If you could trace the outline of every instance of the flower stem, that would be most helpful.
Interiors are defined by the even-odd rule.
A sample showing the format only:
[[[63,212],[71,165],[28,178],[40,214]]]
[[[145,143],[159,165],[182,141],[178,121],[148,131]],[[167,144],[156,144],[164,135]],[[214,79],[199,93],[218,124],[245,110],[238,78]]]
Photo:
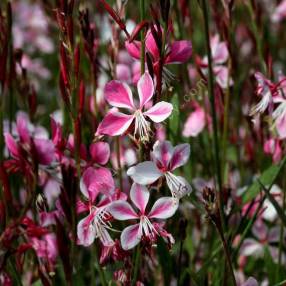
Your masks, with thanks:
[[[144,32],[142,29],[141,34],[141,58],[140,56],[141,64],[141,74],[144,74],[145,70],[145,41]],[[145,0],[140,0],[140,17],[141,21],[143,21],[145,17]]]
[[[107,286],[107,282],[106,281],[104,272],[101,266],[100,265],[98,257],[97,245],[95,245],[94,250],[95,261],[96,267],[98,271],[100,279],[101,285],[103,286]]]
[[[208,14],[208,10],[206,0],[203,0],[202,3],[203,16],[204,20],[205,32],[205,37],[207,49],[208,67],[208,91],[211,104],[212,117],[214,137],[214,143],[215,163],[216,173],[218,188],[219,208],[222,221],[223,228],[224,230],[224,225],[223,204],[222,187],[221,168],[220,157],[219,146],[218,131],[216,113],[215,104],[214,81],[213,71],[212,64],[212,60],[210,42],[209,27]]]
[[[141,261],[140,256],[141,256],[140,251],[140,244],[139,244],[136,249],[135,260],[133,264],[134,264],[134,268],[132,282],[132,286],[135,285],[136,285],[136,283],[138,275],[139,268],[140,264],[140,259]]]

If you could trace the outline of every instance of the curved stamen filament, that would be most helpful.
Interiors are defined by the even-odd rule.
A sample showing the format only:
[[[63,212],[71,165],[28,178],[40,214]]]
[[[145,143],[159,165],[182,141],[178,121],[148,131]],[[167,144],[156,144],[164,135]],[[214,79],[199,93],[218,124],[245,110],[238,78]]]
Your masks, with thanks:
[[[149,133],[151,129],[150,128],[150,124],[145,118],[141,110],[137,110],[135,113],[135,134],[136,132],[139,136],[142,142],[147,141],[149,141]]]

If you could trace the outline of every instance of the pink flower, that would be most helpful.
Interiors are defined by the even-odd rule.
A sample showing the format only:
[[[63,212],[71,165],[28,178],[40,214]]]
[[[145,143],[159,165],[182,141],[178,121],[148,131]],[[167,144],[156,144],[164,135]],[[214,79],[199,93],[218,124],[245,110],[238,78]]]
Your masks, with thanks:
[[[264,144],[264,151],[267,155],[268,154],[272,155],[272,158],[274,163],[278,163],[281,160],[282,156],[282,152],[281,145],[280,141],[276,139],[270,138]]]
[[[175,175],[172,172],[179,167],[180,167],[187,163],[190,153],[190,148],[189,144],[181,144],[173,147],[169,141],[160,142],[158,140],[154,145],[152,155],[153,161],[147,161],[138,164],[128,169],[127,174],[132,178],[135,183],[143,185],[147,185],[153,183],[163,176],[166,178],[167,184],[171,192],[172,196],[176,199],[180,199],[185,195],[191,193],[191,187],[189,183],[183,177]]]
[[[216,35],[212,37],[211,42],[211,49],[213,68],[213,72],[214,72],[217,83],[222,87],[220,88],[227,88],[228,84],[232,85],[233,83],[231,78],[229,78],[229,73],[228,68],[223,65],[227,62],[229,55],[227,45],[225,41],[220,42],[219,37],[219,35]],[[206,56],[205,56],[202,61],[201,63],[204,74],[208,74],[208,60]]]
[[[183,132],[183,136],[188,137],[195,137],[204,129],[206,122],[206,115],[204,110],[199,106],[197,106],[194,112],[191,113],[185,123]]]
[[[141,220],[137,224],[126,227],[123,231],[121,235],[121,245],[124,250],[128,250],[134,247],[141,241],[142,237],[144,237],[153,241],[155,237],[159,236],[159,232],[151,221],[153,219],[166,219],[174,215],[178,207],[178,202],[170,197],[163,197],[157,200],[154,204],[150,212],[146,213],[146,207],[148,203],[150,197],[150,193],[145,186],[139,185],[134,183],[131,188],[130,193],[130,199],[139,211],[137,213],[129,203],[125,201],[121,201],[113,202],[108,208],[109,211],[115,219],[124,221],[125,220],[131,220],[136,219]]]
[[[84,202],[80,201],[77,202],[77,213],[89,212],[88,216],[79,221],[77,228],[78,243],[85,246],[88,246],[92,244],[95,238],[99,238],[103,245],[110,246],[114,243],[107,230],[111,230],[110,217],[106,207],[114,200],[120,199],[122,200],[126,198],[123,193],[118,194],[114,192],[114,182],[110,171],[105,168],[101,168],[95,169],[91,167],[85,170],[80,181],[80,191],[87,201]],[[95,204],[97,200],[99,202],[96,204]],[[100,193],[102,196],[99,198]]]
[[[279,22],[286,18],[286,0],[285,0],[281,2],[276,8],[274,12],[271,17],[273,22]]]
[[[165,49],[166,51],[163,64],[180,64],[188,61],[192,54],[192,46],[191,41],[183,40],[175,41],[172,43],[167,42]],[[145,42],[146,50],[151,54],[153,62],[156,68],[160,59],[160,55],[161,51],[160,52],[158,48],[155,40],[151,31],[148,31]],[[137,41],[130,43],[126,40],[125,45],[127,50],[132,57],[136,59],[140,59],[141,42]]]
[[[151,99],[154,93],[154,87],[152,79],[148,72],[145,72],[137,83],[137,87],[139,96],[139,104],[138,108],[134,103],[133,95],[128,85],[124,83],[114,80],[108,83],[105,87],[105,97],[109,104],[116,108],[112,108],[107,114],[99,125],[98,127],[97,134],[113,136],[119,136],[126,132],[133,122],[135,122],[135,128],[134,135],[136,134],[140,136],[141,141],[149,141],[150,124],[146,118],[148,118],[152,121],[157,123],[162,121],[169,117],[173,109],[172,104],[162,101],[156,104],[146,111],[143,111],[147,104]],[[120,113],[117,108],[124,108],[130,111],[131,114]]]

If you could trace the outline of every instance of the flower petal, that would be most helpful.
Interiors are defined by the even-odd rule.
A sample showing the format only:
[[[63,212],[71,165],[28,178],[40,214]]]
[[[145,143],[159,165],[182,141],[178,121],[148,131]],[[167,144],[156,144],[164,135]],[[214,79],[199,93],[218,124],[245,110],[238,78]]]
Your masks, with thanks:
[[[122,231],[120,241],[121,239],[121,245],[124,250],[128,250],[133,248],[134,247],[140,242],[142,234],[139,233],[139,224],[135,224],[127,227]]]
[[[203,109],[199,107],[195,111],[190,114],[184,126],[183,135],[185,137],[195,137],[204,129],[206,122],[206,117],[205,113]]]
[[[171,159],[173,156],[173,151],[174,149],[170,141],[165,141],[159,142],[161,141],[156,141],[153,147],[152,156],[153,158],[156,162],[156,164],[163,168],[167,170],[169,168],[169,164]]]
[[[134,183],[133,184],[130,191],[130,197],[132,201],[140,211],[142,215],[143,213],[144,215],[146,206],[149,200],[150,194],[149,190],[144,186]]]
[[[53,142],[49,140],[43,139],[36,139],[38,138],[34,139],[34,143],[36,151],[37,157],[38,162],[43,165],[49,165],[53,160],[55,156],[55,148]]]
[[[187,143],[183,144],[181,144],[177,145],[174,149],[172,158],[170,162],[170,170],[173,170],[177,168],[186,164],[189,158],[190,154],[190,145]]]
[[[140,78],[137,84],[137,86],[140,102],[140,108],[142,108],[152,97],[154,93],[154,86],[153,81],[149,73],[147,72],[145,72]]]
[[[8,149],[12,156],[17,158],[18,157],[19,157],[18,145],[17,144],[13,137],[12,137],[10,133],[5,133],[4,135],[5,139],[5,143]]]
[[[151,31],[149,30],[146,37],[145,44],[148,51],[152,54],[154,61],[159,60],[160,53],[157,46],[156,42]]]
[[[107,100],[109,104],[115,107],[118,107],[125,108],[133,110],[134,108],[133,96],[131,90],[127,84],[116,80],[112,80],[105,85],[104,92],[105,99]]]
[[[160,171],[152,161],[146,161],[141,163],[140,163],[128,169],[127,174],[127,175],[131,177],[135,183],[143,185],[146,185],[154,183],[158,178],[162,176],[162,174]]]
[[[188,61],[192,54],[192,45],[191,41],[183,40],[179,41],[176,41],[170,45],[170,52],[166,58],[165,63],[183,63],[187,61]]]
[[[140,59],[141,42],[137,41],[133,41],[132,43],[128,43],[130,42],[128,41],[125,42],[125,47],[128,52],[130,55],[131,56],[136,59]]]
[[[158,123],[163,121],[171,115],[173,108],[172,104],[162,101],[160,102],[159,102],[150,108],[150,109],[145,112],[144,111],[144,115],[149,117],[153,122]]]
[[[173,198],[169,197],[162,197],[155,202],[149,214],[148,213],[148,218],[166,219],[174,215],[178,207],[178,201]]]
[[[94,218],[94,213],[91,214],[81,220],[80,221],[77,226],[77,230],[78,242],[80,245],[88,246],[92,244],[96,236],[96,232],[95,228],[92,224],[92,222]]]
[[[119,200],[121,201],[116,201],[111,203],[107,208],[107,209],[115,219],[120,220],[138,219],[138,216],[129,203],[125,201]]]
[[[99,125],[97,131],[97,135],[104,135],[115,136],[122,135],[130,126],[135,116],[131,115],[127,115],[112,109],[106,115],[103,120]]]
[[[110,155],[110,148],[108,143],[104,142],[97,142],[90,145],[90,153],[93,161],[94,161],[99,164],[104,165],[108,162]]]
[[[182,176],[177,176],[169,172],[165,175],[166,177],[167,184],[172,194],[175,198],[180,199],[191,192],[192,190],[192,188],[185,178],[181,177]]]

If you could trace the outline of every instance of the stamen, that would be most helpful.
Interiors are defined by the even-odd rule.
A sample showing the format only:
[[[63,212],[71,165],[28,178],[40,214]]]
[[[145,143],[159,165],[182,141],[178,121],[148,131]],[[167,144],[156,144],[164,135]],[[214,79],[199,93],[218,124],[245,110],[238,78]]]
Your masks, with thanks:
[[[141,110],[137,110],[135,113],[135,134],[136,132],[139,136],[141,141],[144,142],[148,142],[149,140],[149,133],[151,129],[150,128],[150,124],[145,118]]]

